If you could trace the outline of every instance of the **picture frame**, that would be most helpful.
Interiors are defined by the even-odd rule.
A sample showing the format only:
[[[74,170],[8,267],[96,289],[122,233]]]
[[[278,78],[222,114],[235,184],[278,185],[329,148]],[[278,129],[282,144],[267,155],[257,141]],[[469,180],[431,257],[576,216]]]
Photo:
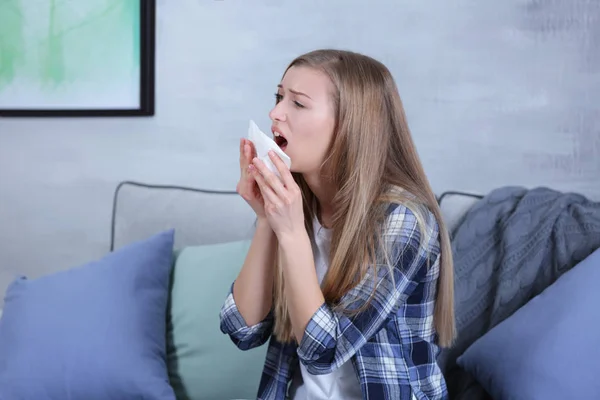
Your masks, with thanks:
[[[0,6],[0,12],[8,22],[0,23],[0,36],[9,39],[0,42],[0,58],[4,65],[0,67],[0,117],[102,117],[153,116],[155,112],[155,56],[156,0],[87,0],[83,2],[68,0],[52,0],[28,3],[22,0],[4,0]]]

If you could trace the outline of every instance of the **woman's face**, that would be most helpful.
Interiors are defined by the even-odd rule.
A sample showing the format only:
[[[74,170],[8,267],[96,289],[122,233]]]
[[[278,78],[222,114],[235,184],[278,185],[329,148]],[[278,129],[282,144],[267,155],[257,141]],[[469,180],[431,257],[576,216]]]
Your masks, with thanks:
[[[335,125],[334,107],[331,97],[334,87],[329,78],[321,72],[307,67],[297,67],[293,66],[287,71],[278,88],[276,95],[276,104],[269,114],[272,121],[272,130],[275,140],[282,149],[291,159],[292,172],[303,173],[318,173],[324,160],[332,139]]]

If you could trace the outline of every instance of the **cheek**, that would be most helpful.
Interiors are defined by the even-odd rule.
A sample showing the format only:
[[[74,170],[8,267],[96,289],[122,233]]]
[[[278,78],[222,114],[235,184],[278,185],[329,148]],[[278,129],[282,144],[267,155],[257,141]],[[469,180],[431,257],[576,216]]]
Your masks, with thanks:
[[[315,162],[320,162],[329,148],[333,135],[334,122],[332,116],[324,112],[312,113],[312,115],[303,114],[301,118],[297,118],[293,121],[297,123],[292,128],[294,135],[293,145],[289,147],[290,152],[290,156],[295,155],[307,161],[311,160]]]
[[[319,158],[329,147],[330,142],[331,138],[331,134],[326,130],[324,126],[319,124],[314,124],[316,125],[310,127],[310,130],[307,130],[301,139],[302,147],[312,154],[310,155],[314,154],[313,158]]]
[[[331,120],[325,115],[320,115],[311,122],[307,133],[309,133],[312,139],[317,141],[321,143],[323,142],[327,142],[331,139],[333,130],[333,124]]]
[[[329,121],[325,121],[315,126],[313,131],[314,135],[313,139],[316,146],[318,146],[319,150],[324,151],[328,149],[333,138],[333,125],[328,122]]]

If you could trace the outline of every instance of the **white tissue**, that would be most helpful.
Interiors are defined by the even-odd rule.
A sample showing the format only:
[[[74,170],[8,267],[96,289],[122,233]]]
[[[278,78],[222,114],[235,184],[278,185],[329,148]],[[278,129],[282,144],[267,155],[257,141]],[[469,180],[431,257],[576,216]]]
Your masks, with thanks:
[[[276,143],[273,139],[261,131],[253,120],[250,120],[248,134],[248,138],[254,145],[258,158],[265,163],[268,168],[276,175],[281,178],[278,170],[269,157],[268,153],[271,149],[281,158],[288,168],[291,168],[291,160],[289,156],[283,152],[283,151]]]

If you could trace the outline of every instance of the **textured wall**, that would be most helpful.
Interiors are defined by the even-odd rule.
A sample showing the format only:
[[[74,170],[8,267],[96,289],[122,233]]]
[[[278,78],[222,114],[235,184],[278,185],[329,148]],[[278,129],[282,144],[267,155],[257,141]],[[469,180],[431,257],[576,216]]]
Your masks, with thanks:
[[[340,0],[318,1],[158,0],[157,115],[152,119],[0,119],[0,293],[16,272],[34,276],[75,265],[104,254],[108,247],[111,194],[118,181],[125,179],[223,189],[234,189],[238,174],[237,157],[238,138],[245,134],[250,117],[266,128],[276,84],[285,65],[297,54],[318,47],[342,47],[365,52],[384,61],[396,77],[420,154],[436,191],[451,189],[486,191],[501,185],[543,185],[582,192],[600,200],[600,4],[597,0],[499,1],[459,1]]]

